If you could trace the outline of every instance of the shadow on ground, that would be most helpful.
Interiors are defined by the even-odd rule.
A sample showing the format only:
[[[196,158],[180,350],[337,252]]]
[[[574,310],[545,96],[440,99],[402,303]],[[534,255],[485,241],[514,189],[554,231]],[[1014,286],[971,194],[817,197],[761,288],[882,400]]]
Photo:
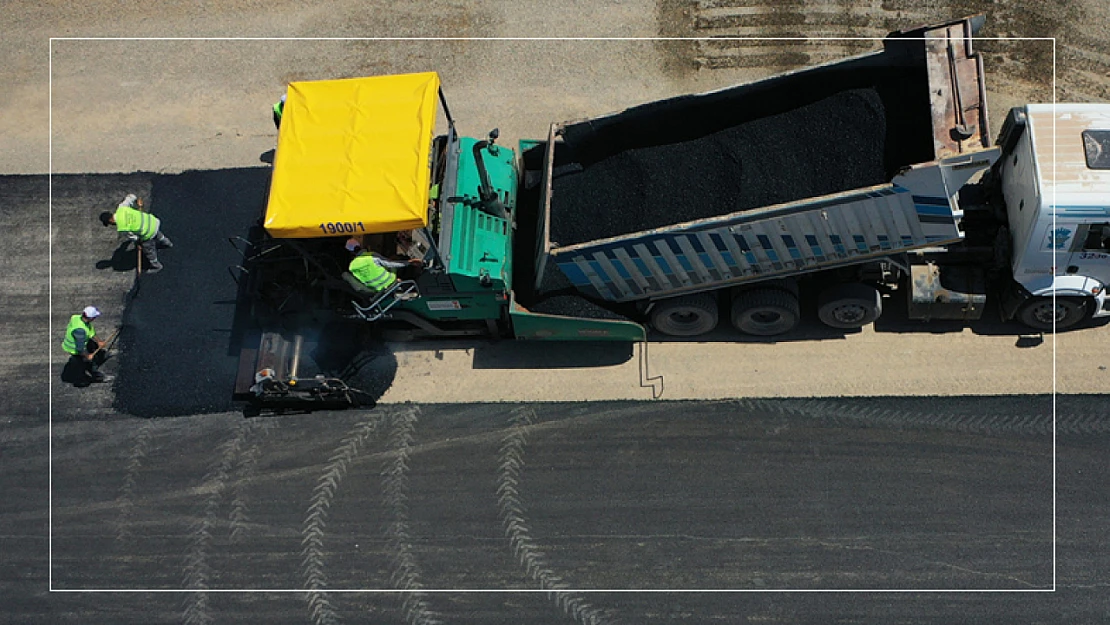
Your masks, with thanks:
[[[175,242],[175,248],[158,252],[165,269],[154,275],[142,274],[123,315],[114,405],[118,411],[142,417],[156,417],[229,412],[240,407],[232,400],[240,351],[254,321],[244,311],[237,281],[230,269],[243,263],[242,252],[228,240],[234,237],[247,238],[262,216],[268,191],[271,168],[245,168],[153,176],[148,209],[161,220],[163,232]],[[343,324],[304,331],[319,334],[304,362],[304,374],[338,375],[361,392],[362,404],[372,404],[388,389],[396,373],[396,360],[383,345],[363,343],[360,333]],[[121,246],[108,266],[123,271],[127,255],[134,270],[135,254]]]

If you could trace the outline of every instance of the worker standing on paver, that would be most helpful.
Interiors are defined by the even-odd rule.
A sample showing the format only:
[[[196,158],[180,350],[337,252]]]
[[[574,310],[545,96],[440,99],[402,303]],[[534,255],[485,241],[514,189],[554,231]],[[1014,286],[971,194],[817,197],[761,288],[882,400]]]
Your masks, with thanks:
[[[275,128],[279,129],[283,113],[284,105],[286,100],[286,96],[284,93],[278,102],[273,105],[273,119],[275,124]]]
[[[116,225],[118,232],[123,233],[131,240],[137,242],[142,248],[149,265],[148,273],[156,273],[164,267],[158,260],[157,247],[172,248],[174,243],[160,231],[160,220],[152,214],[141,211],[141,201],[135,194],[129,194],[117,208],[115,213],[106,211],[100,214],[100,219],[104,226]]]
[[[62,347],[71,357],[68,366],[82,371],[85,377],[92,382],[107,382],[110,378],[99,371],[99,365],[102,360],[101,350],[104,346],[105,342],[96,337],[96,333],[93,322],[101,313],[95,306],[86,306],[80,314],[73,315],[69,320],[62,343]],[[77,380],[78,385],[86,380]]]
[[[389,260],[364,248],[357,238],[349,238],[346,243],[346,249],[354,255],[349,267],[349,272],[365,287],[375,292],[382,292],[390,288],[397,280],[396,271],[424,264],[420,260],[414,259],[406,262]],[[416,293],[410,293],[401,299],[408,299],[416,297]]]

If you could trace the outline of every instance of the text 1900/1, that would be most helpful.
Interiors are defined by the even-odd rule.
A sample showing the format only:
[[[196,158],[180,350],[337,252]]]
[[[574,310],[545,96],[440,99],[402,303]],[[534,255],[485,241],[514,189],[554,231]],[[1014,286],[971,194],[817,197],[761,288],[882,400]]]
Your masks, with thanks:
[[[332,222],[330,223],[322,223],[318,225],[324,233],[329,234],[351,233],[360,232],[365,232],[363,222]]]

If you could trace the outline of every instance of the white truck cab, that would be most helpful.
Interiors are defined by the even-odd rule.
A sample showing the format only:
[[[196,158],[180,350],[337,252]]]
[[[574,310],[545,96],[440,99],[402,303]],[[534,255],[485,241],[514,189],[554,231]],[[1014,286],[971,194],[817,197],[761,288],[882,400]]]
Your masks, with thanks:
[[[998,170],[1012,241],[1011,267],[1014,280],[1028,297],[1016,314],[1025,324],[1041,329],[1064,329],[1090,316],[1110,316],[1110,303],[1104,291],[1110,283],[1110,104],[1031,104],[1011,110],[1000,140],[1004,152]]]

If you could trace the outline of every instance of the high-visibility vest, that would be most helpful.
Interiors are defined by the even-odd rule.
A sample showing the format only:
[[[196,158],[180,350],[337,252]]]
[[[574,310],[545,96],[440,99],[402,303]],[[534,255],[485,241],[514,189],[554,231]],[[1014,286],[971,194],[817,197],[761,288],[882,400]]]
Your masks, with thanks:
[[[141,241],[149,240],[158,232],[160,225],[160,220],[150,213],[143,212],[125,205],[120,205],[116,210],[114,217],[116,221],[118,232],[133,232],[139,236]]]
[[[280,120],[283,114],[284,100],[276,102],[273,106],[273,112],[277,119]]]
[[[74,330],[79,329],[83,329],[86,334],[86,340],[95,336],[95,330],[91,324],[86,324],[83,319],[81,314],[77,314],[72,316],[67,326],[62,344],[63,349],[72,355],[77,355],[84,349],[78,349],[73,334]]]
[[[350,273],[366,286],[374,291],[382,291],[387,289],[398,279],[392,272],[378,264],[370,253],[363,253],[353,259],[350,264],[349,269]]]

